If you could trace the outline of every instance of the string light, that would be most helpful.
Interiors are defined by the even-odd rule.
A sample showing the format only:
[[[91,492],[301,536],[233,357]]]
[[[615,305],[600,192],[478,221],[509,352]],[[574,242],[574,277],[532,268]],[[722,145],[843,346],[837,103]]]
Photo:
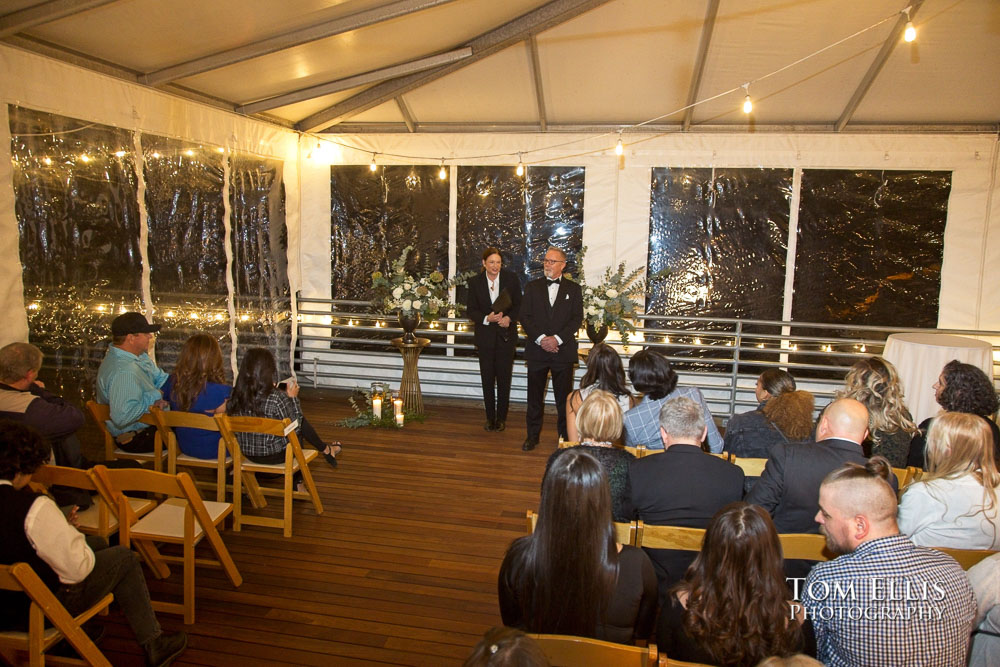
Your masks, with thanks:
[[[745,114],[750,114],[753,109],[753,104],[751,98],[749,94],[749,82],[742,85],[745,92],[745,98],[743,104],[742,109]]]
[[[447,172],[446,168],[444,164],[444,158],[442,158],[440,163],[440,167],[438,175],[440,180],[445,180],[447,177]]]
[[[44,159],[43,157],[43,162],[46,166],[50,166],[52,163],[52,162],[51,158],[47,157],[45,157]]]
[[[114,153],[115,156],[120,158],[125,156],[126,152],[123,150],[119,150]]]
[[[152,152],[152,157],[156,159],[160,158],[160,153],[156,152]]]
[[[622,140],[620,131],[618,138],[615,148],[615,153],[619,156],[623,155],[624,149]]]
[[[518,153],[518,163],[516,169],[516,176],[523,176],[524,172],[524,165],[520,153]]]
[[[226,151],[225,150],[223,147],[217,147],[216,150],[217,153],[222,154]]]
[[[89,155],[85,153],[80,155],[80,160],[85,163],[89,163],[91,159]]]
[[[913,42],[916,38],[916,30],[910,18],[910,7],[906,7],[903,11],[906,15],[907,21],[904,32],[904,40],[908,43]]]
[[[184,154],[189,157],[195,156],[194,155],[194,151],[190,149],[186,150],[185,149]]]
[[[375,153],[373,153],[369,168],[371,172],[375,172],[377,170],[376,157]]]

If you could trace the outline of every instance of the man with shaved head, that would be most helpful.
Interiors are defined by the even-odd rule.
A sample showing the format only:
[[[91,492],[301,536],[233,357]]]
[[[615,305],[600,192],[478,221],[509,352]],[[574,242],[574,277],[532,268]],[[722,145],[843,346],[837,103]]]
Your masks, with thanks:
[[[762,475],[746,497],[747,501],[761,506],[770,513],[779,533],[793,533],[816,532],[816,525],[813,519],[816,513],[819,488],[824,477],[833,470],[848,462],[864,464],[866,460],[861,445],[868,433],[868,412],[863,404],[853,399],[844,398],[835,401],[826,408],[817,427],[815,443],[782,443],[773,448]]]
[[[814,517],[826,539],[829,550],[842,555],[834,560],[816,565],[804,582],[796,579],[794,587],[806,617],[812,621],[817,643],[817,658],[826,665],[926,665],[958,667],[965,664],[970,634],[977,609],[973,590],[962,568],[949,556],[930,548],[916,546],[898,530],[896,493],[886,479],[893,477],[888,461],[876,455],[866,465],[848,464],[826,475],[819,490],[819,510]]]

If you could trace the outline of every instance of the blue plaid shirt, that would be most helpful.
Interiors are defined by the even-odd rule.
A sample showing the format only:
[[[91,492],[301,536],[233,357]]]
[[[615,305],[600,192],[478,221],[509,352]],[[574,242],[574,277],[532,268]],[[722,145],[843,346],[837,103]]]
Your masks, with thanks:
[[[797,593],[815,631],[818,659],[826,665],[834,667],[883,665],[887,667],[925,665],[929,667],[965,666],[970,635],[977,610],[974,594],[964,571],[951,557],[929,548],[915,546],[906,536],[897,535],[864,542],[853,552],[815,566]]]
[[[700,390],[695,387],[676,387],[674,391],[663,398],[655,400],[646,397],[635,407],[627,411],[624,415],[625,445],[632,447],[643,444],[650,449],[662,449],[663,445],[660,433],[659,414],[664,403],[674,398],[683,397],[689,398],[702,406],[707,429],[707,439],[712,453],[719,453],[723,451],[723,439],[716,426],[709,408]]]

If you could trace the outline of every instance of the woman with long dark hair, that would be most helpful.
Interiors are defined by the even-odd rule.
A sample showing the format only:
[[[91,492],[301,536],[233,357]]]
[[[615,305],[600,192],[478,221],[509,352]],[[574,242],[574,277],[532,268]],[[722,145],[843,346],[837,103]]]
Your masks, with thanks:
[[[863,445],[868,456],[880,455],[886,458],[893,467],[906,467],[911,438],[917,433],[917,427],[904,404],[904,391],[895,367],[889,362],[876,356],[856,362],[846,376],[844,389],[838,393],[837,397],[855,398],[866,406],[869,414],[869,437]]]
[[[336,455],[342,450],[339,443],[324,443],[315,430],[303,416],[298,396],[300,386],[291,380],[283,391],[277,387],[277,368],[275,358],[269,350],[262,348],[252,348],[247,353],[240,368],[227,410],[232,416],[249,416],[298,421],[296,431],[300,438],[322,453],[331,466],[337,467]],[[270,464],[283,462],[287,439],[279,436],[237,432],[236,436],[244,456],[257,463]]]
[[[737,501],[718,511],[707,528],[701,550],[682,581],[672,591],[661,612],[657,630],[657,641],[660,651],[677,660],[728,666],[752,666],[769,656],[785,656],[799,652],[804,644],[800,623],[792,617],[783,567],[782,552],[777,533],[768,513],[760,507]]]
[[[655,573],[649,559],[641,549],[616,543],[612,520],[610,493],[604,469],[598,461],[580,448],[570,448],[553,462],[543,481],[537,525],[533,534],[515,540],[508,549],[498,577],[498,593],[501,615],[505,625],[537,633],[578,635],[629,644],[649,637],[656,610],[657,585]]]
[[[580,441],[580,436],[576,421],[578,411],[586,398],[596,389],[606,391],[615,398],[623,414],[636,405],[636,401],[628,389],[623,365],[617,352],[611,346],[599,342],[588,353],[586,365],[587,369],[580,382],[580,387],[567,397],[567,428],[569,441]]]
[[[784,442],[798,442],[807,440],[812,432],[814,400],[811,393],[797,390],[795,380],[787,371],[780,369],[767,369],[758,376],[754,395],[759,402],[758,409],[732,416],[727,424],[724,441],[724,450],[741,457],[768,458],[772,446]]]
[[[937,381],[933,386],[936,400],[944,411],[974,414],[985,420],[991,432],[995,460],[1000,466],[1000,429],[993,420],[1000,405],[992,379],[976,366],[953,360],[945,365]],[[925,467],[926,438],[934,418],[926,418],[919,426],[919,430],[911,441],[907,466]]]
[[[163,395],[171,410],[209,414],[225,412],[226,404],[232,389],[225,379],[221,349],[216,339],[210,335],[199,333],[190,337],[184,344],[173,373],[168,378],[163,388]],[[184,454],[203,459],[217,458],[219,437],[215,432],[180,427],[175,429],[178,446]]]

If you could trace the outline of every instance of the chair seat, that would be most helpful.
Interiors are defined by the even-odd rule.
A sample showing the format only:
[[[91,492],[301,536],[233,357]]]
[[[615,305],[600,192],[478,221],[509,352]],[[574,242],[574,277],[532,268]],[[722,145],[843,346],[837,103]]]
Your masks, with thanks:
[[[115,448],[114,453],[115,457],[128,458],[138,460],[147,460],[152,461],[156,459],[154,452],[137,453],[129,452],[119,448]],[[168,452],[164,449],[161,453],[160,459],[166,459]]]
[[[100,528],[100,520],[99,515],[101,507],[104,505],[104,500],[100,498],[95,498],[93,504],[86,510],[77,513],[80,527],[84,529],[97,530]],[[140,517],[146,514],[156,506],[156,502],[152,500],[128,497],[129,504],[135,514]],[[113,532],[117,531],[118,525],[117,517],[109,511],[108,516],[108,529]]]
[[[132,526],[131,534],[134,539],[167,540],[184,540],[184,517],[187,506],[187,501],[179,498],[169,498]],[[230,512],[233,506],[229,503],[210,501],[203,501],[206,510],[215,525]],[[204,531],[200,524],[196,521],[194,525],[194,537],[195,543],[200,539]]]
[[[256,472],[283,473],[285,466],[284,462],[272,464],[263,464],[253,462],[245,458],[242,467],[244,471]],[[303,450],[303,456],[308,464],[320,454],[317,450],[309,449],[311,450]],[[299,470],[299,464],[297,459],[293,458],[292,463],[292,468],[293,472]]]
[[[0,640],[8,640],[20,643],[26,643],[28,639],[29,633],[18,631],[0,631]],[[56,628],[50,627],[45,629],[43,637],[43,644],[47,647],[53,643],[58,639],[62,637],[62,633]]]
[[[184,464],[190,466],[197,466],[209,468],[216,468],[218,464],[218,458],[205,459],[188,455],[179,452],[175,459],[177,463]],[[227,466],[232,464],[232,457],[227,455],[225,461]]]

